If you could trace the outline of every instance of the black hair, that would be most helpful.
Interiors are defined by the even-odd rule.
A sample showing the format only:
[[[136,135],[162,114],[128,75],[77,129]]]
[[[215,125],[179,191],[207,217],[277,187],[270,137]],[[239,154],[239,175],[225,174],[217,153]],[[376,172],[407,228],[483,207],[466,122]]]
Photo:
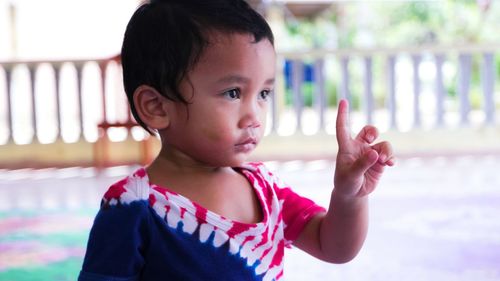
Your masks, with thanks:
[[[255,43],[265,39],[274,44],[274,37],[268,24],[262,16],[254,10],[243,0],[152,0],[142,4],[135,12],[128,23],[125,33],[121,53],[124,87],[130,106],[131,111],[138,124],[151,133],[150,129],[138,116],[133,100],[134,91],[141,85],[147,85],[152,87],[168,99],[186,104],[188,103],[179,91],[179,85],[188,72],[196,63],[208,43],[208,32],[213,31],[228,33],[240,33],[253,35]]]

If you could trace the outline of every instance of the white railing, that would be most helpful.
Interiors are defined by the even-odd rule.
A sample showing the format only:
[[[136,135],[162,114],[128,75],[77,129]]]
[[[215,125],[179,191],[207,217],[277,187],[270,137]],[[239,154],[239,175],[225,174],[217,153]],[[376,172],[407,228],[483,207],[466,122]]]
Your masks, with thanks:
[[[325,131],[331,132],[332,119],[328,115],[335,110],[336,100],[340,97],[351,99],[354,111],[353,119],[359,119],[359,123],[372,123],[387,129],[398,130],[449,128],[456,126],[494,126],[498,124],[496,110],[499,105],[499,97],[494,91],[499,69],[495,59],[500,49],[500,44],[443,47],[437,46],[389,49],[339,50],[319,50],[279,53],[278,65],[279,75],[275,97],[272,104],[269,129],[271,133],[289,134],[315,128],[309,134]],[[52,61],[16,61],[0,63],[0,98],[2,110],[0,116],[0,144],[23,144],[35,142],[48,143],[60,140],[71,142],[82,140],[94,143],[99,136],[98,124],[131,121],[121,85],[119,57],[107,59]],[[472,80],[479,78],[480,87],[473,87]],[[304,94],[309,91],[310,98]]]
[[[0,100],[2,100],[3,113],[0,117],[0,144],[14,143],[19,144],[25,144],[33,142],[50,143],[60,139],[66,142],[73,142],[83,139],[91,142],[96,140],[98,136],[97,124],[104,122],[127,122],[131,119],[125,98],[122,92],[119,57],[105,59],[51,61],[17,61],[0,63]]]
[[[328,82],[334,79],[338,97],[357,100],[357,109],[361,116],[360,123],[374,123],[387,129],[400,130],[447,128],[470,126],[495,126],[498,122],[495,110],[500,104],[494,88],[499,72],[495,57],[500,49],[499,43],[490,45],[450,46],[428,46],[409,48],[350,50],[316,50],[300,52],[280,53],[281,59],[291,62],[292,81],[287,82],[293,97],[292,102],[298,125],[303,120],[304,96],[301,90],[305,80],[303,75],[304,61],[308,61],[314,77],[311,82],[313,86],[314,103],[320,130],[325,129],[325,115],[330,107],[327,103],[328,94],[325,87]],[[480,79],[476,85],[471,84],[473,79]],[[379,70],[374,70],[374,61],[378,64]],[[381,95],[374,92],[376,86]]]

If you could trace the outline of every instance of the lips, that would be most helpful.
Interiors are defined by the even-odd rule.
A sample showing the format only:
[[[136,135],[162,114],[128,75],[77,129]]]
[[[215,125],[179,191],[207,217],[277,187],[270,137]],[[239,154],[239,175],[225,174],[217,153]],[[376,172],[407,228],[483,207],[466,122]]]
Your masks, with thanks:
[[[235,148],[237,152],[242,152],[244,153],[252,151],[257,145],[257,139],[253,137],[250,137],[239,143],[235,145]]]

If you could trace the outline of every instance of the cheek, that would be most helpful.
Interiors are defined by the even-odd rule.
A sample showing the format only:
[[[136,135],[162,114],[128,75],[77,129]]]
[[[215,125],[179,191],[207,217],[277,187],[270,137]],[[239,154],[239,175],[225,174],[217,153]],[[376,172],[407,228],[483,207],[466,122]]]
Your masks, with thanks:
[[[203,137],[209,141],[218,141],[216,142],[231,140],[233,136],[234,130],[232,129],[231,122],[225,118],[220,116],[211,116],[213,117],[202,122],[204,123],[200,129],[200,133],[204,136]]]
[[[259,120],[261,124],[261,126],[264,130],[266,127],[268,114],[269,106],[271,105],[265,104],[262,108],[259,114]]]
[[[219,132],[213,128],[208,127],[207,129],[206,127],[201,129],[201,133],[202,133],[204,137],[210,141],[218,141],[223,139],[223,138],[220,132]]]

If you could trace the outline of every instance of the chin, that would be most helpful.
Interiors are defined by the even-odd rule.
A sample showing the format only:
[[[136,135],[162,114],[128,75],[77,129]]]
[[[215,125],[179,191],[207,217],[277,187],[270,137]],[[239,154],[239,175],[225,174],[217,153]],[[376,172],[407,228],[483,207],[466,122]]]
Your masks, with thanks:
[[[239,157],[235,157],[231,159],[228,159],[226,167],[239,167],[241,166],[248,161],[248,155],[240,155]]]
[[[244,159],[240,159],[232,161],[229,161],[228,165],[226,166],[231,167],[239,167],[241,166],[246,162],[247,158],[245,157]]]

